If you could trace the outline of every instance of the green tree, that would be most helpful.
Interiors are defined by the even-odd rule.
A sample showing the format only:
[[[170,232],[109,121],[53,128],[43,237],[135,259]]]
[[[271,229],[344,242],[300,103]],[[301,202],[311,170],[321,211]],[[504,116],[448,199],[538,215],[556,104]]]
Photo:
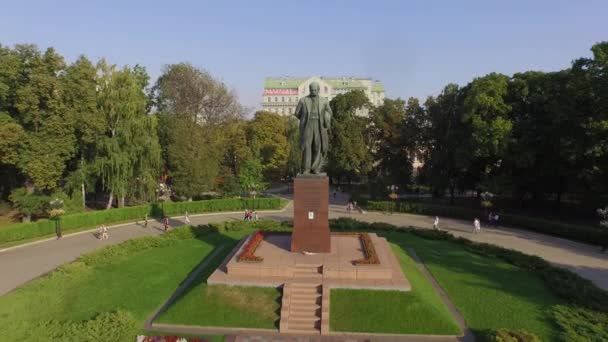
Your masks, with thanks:
[[[424,176],[430,185],[435,196],[442,196],[447,189],[450,193],[450,200],[453,205],[455,194],[455,190],[459,185],[463,187],[463,176],[468,164],[468,147],[466,143],[467,131],[463,121],[463,97],[460,88],[455,84],[448,84],[437,98],[429,97],[425,103],[428,125],[423,129],[424,134],[422,151],[424,156],[424,165],[423,170]]]
[[[105,132],[102,138],[98,140],[96,148],[95,168],[105,190],[109,191],[110,195],[106,208],[111,208],[115,195],[118,200],[118,207],[125,206],[125,199],[128,194],[143,196],[150,200],[153,195],[160,163],[160,148],[157,135],[157,118],[146,114],[147,97],[144,91],[145,85],[142,81],[141,75],[127,67],[119,70],[102,60],[98,65],[100,75],[98,85],[98,109],[104,119]]]
[[[371,105],[367,97],[363,91],[358,90],[338,95],[330,102],[333,114],[332,121],[332,129],[330,135],[330,148],[327,159],[327,168],[330,176],[336,179],[346,178],[349,183],[354,179],[359,179],[366,176],[371,169],[372,165],[372,156],[369,147],[369,141],[367,133],[367,129],[369,124],[369,119],[356,114],[358,110],[367,109],[371,109]]]
[[[496,173],[500,166],[508,145],[512,128],[512,123],[509,117],[511,107],[505,100],[508,89],[508,77],[502,74],[492,73],[483,77],[474,79],[466,89],[466,93],[464,101],[464,121],[468,126],[471,134],[469,144],[471,157],[470,170],[472,178],[477,181],[476,187],[487,187],[492,174]]]
[[[236,127],[231,126],[243,116],[243,110],[234,94],[222,83],[213,78],[210,74],[185,63],[168,65],[154,87],[154,99],[158,110],[161,123],[159,130],[165,165],[169,173],[171,186],[178,195],[188,198],[212,189],[222,167],[222,163],[229,159],[232,164],[227,166],[237,169],[239,160],[234,160],[242,154],[241,148],[229,150],[233,145],[223,144]]]
[[[289,154],[289,146],[286,134],[288,121],[287,117],[274,113],[263,111],[259,111],[255,113],[254,117],[249,124],[249,140],[253,155],[259,156],[263,168],[263,172],[267,179],[272,180],[278,180],[284,177],[286,173],[287,162]]]
[[[384,104],[372,110],[371,115],[370,137],[374,160],[374,172],[380,179],[382,183],[387,184],[399,185],[402,189],[406,187],[410,184],[412,176],[412,165],[410,155],[410,148],[411,144],[406,136],[403,135],[406,116],[406,111],[405,102],[400,99],[385,99]]]

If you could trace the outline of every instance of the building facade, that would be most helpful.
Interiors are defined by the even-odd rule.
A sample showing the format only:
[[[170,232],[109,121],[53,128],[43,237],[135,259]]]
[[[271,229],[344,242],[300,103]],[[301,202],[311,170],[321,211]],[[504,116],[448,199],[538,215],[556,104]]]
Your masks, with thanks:
[[[366,94],[372,105],[379,106],[384,102],[385,94],[384,88],[379,81],[374,81],[370,78],[341,77],[339,78],[328,78],[316,76],[306,78],[292,78],[288,77],[280,78],[267,78],[264,83],[264,90],[262,104],[262,110],[276,113],[284,115],[293,115],[295,111],[299,99],[308,95],[310,83],[315,82],[319,83],[320,87],[320,96],[325,98],[330,101],[339,94],[343,94],[353,90],[361,90]],[[368,115],[368,110],[360,110],[356,115]]]

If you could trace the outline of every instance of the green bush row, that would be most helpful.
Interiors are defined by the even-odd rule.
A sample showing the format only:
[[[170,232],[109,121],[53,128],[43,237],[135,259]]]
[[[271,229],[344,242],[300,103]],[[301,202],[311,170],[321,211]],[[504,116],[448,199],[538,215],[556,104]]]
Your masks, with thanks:
[[[480,255],[502,259],[514,265],[531,271],[540,276],[550,290],[554,292],[557,296],[572,304],[592,310],[608,313],[608,292],[601,289],[587,279],[581,277],[577,274],[568,270],[556,267],[538,256],[534,256],[486,243],[479,243],[441,231],[411,227],[399,227],[386,223],[366,223],[347,218],[338,218],[330,221],[331,230],[366,231],[378,230],[385,231],[406,231],[426,239],[445,240],[463,245],[467,250]]]
[[[502,214],[500,217],[500,223],[541,233],[569,239],[586,243],[601,245],[608,243],[608,230],[597,227],[570,224],[530,217],[508,214]],[[367,210],[390,212],[401,212],[425,215],[450,217],[471,220],[475,217],[483,218],[483,211],[468,208],[432,205],[424,203],[403,201],[401,202],[377,201],[367,201]]]
[[[221,199],[187,202],[170,202],[162,204],[154,204],[89,212],[65,215],[61,216],[58,222],[48,219],[44,219],[33,222],[14,224],[0,230],[0,244],[21,241],[54,234],[57,223],[61,224],[62,232],[82,230],[100,225],[133,220],[142,220],[146,214],[150,217],[162,217],[163,212],[169,216],[182,215],[187,211],[192,214],[211,212],[236,211],[247,209],[279,209],[287,202],[281,198],[271,197],[254,199],[248,198]]]

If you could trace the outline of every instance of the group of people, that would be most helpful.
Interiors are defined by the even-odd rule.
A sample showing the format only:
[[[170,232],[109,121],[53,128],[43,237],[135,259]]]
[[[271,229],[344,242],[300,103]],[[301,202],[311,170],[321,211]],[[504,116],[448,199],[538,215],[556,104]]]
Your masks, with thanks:
[[[358,206],[356,201],[350,202],[350,200],[347,204],[347,205],[346,209],[349,214],[355,211],[362,213],[366,213]]]
[[[258,212],[246,209],[245,210],[244,221],[250,221],[254,220],[257,221],[258,219]]]
[[[480,220],[476,217],[473,222],[473,233],[477,234],[477,233],[481,232],[481,225]],[[436,230],[440,230],[439,225],[439,218],[440,217],[436,216],[433,223],[433,229]],[[494,224],[497,225],[497,222],[498,218],[494,222]],[[499,216],[497,214],[496,217],[497,217]]]

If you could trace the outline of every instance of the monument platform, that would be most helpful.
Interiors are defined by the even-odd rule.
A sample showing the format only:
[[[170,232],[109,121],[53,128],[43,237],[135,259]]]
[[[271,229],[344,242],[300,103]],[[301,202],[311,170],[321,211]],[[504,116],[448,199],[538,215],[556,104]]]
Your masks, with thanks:
[[[212,275],[208,279],[208,284],[221,284],[270,287],[277,287],[292,282],[301,282],[321,283],[327,288],[377,289],[407,291],[411,289],[409,282],[403,273],[399,263],[386,240],[370,232],[370,237],[379,259],[379,264],[355,264],[355,260],[363,259],[365,256],[361,242],[357,235],[331,234],[331,241],[332,251],[328,253],[307,254],[290,252],[291,235],[283,234],[268,234],[256,250],[255,255],[264,259],[260,262],[250,262],[238,261],[237,257],[245,247],[252,235],[246,236]]]

